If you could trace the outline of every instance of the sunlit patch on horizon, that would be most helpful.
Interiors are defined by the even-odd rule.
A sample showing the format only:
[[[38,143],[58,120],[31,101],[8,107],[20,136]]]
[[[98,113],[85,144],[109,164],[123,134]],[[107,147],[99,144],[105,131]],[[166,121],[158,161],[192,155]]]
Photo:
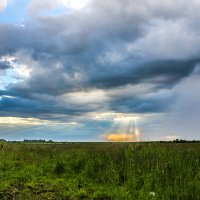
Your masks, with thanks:
[[[106,140],[110,142],[135,142],[139,141],[139,139],[137,135],[135,134],[119,133],[111,133],[107,135],[106,136]]]
[[[111,142],[136,142],[140,141],[141,134],[137,124],[137,119],[138,121],[141,117],[134,114],[125,114],[119,113],[115,115],[114,114],[110,116],[114,117],[112,119],[112,123],[111,128],[106,131],[107,133],[102,135],[104,140]]]

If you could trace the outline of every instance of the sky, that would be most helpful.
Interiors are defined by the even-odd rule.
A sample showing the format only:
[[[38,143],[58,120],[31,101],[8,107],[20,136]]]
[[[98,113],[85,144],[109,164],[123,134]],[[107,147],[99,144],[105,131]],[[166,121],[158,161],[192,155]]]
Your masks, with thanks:
[[[200,139],[200,91],[199,87],[200,83],[200,0],[187,1],[183,0],[111,0],[107,1],[89,0],[0,0],[0,138],[8,140],[41,139],[60,141],[129,141],[168,140],[179,139],[196,140]]]

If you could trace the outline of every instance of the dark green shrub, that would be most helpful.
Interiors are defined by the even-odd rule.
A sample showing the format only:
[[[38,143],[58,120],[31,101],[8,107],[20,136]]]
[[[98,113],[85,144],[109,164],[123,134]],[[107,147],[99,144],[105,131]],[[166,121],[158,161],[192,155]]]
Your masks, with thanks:
[[[54,170],[55,174],[60,175],[64,173],[65,171],[64,163],[59,161],[56,163],[55,169]]]

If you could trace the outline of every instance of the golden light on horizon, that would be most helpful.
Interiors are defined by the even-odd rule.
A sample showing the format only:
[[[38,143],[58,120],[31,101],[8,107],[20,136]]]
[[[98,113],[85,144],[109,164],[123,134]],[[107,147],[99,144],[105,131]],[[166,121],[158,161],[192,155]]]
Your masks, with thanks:
[[[122,133],[110,133],[112,134],[108,134],[106,137],[106,140],[110,142],[135,142],[139,141],[138,139],[138,135],[134,134]]]
[[[104,138],[106,141],[113,142],[136,142],[140,141],[140,131],[137,124],[137,120],[140,118],[138,116],[131,114],[127,115],[123,114],[119,115],[117,115],[113,120],[113,124],[111,128],[105,136]]]

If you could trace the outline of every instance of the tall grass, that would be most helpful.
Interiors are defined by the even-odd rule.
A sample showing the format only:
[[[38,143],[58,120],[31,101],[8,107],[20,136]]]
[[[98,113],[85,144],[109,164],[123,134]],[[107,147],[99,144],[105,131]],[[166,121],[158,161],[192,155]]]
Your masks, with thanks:
[[[0,199],[97,199],[101,200],[116,199],[123,200],[134,199],[138,200],[147,199],[163,199],[196,200],[200,199],[200,144],[175,144],[165,143],[161,144],[157,143],[80,143],[58,144],[38,144],[2,143],[0,146]]]

